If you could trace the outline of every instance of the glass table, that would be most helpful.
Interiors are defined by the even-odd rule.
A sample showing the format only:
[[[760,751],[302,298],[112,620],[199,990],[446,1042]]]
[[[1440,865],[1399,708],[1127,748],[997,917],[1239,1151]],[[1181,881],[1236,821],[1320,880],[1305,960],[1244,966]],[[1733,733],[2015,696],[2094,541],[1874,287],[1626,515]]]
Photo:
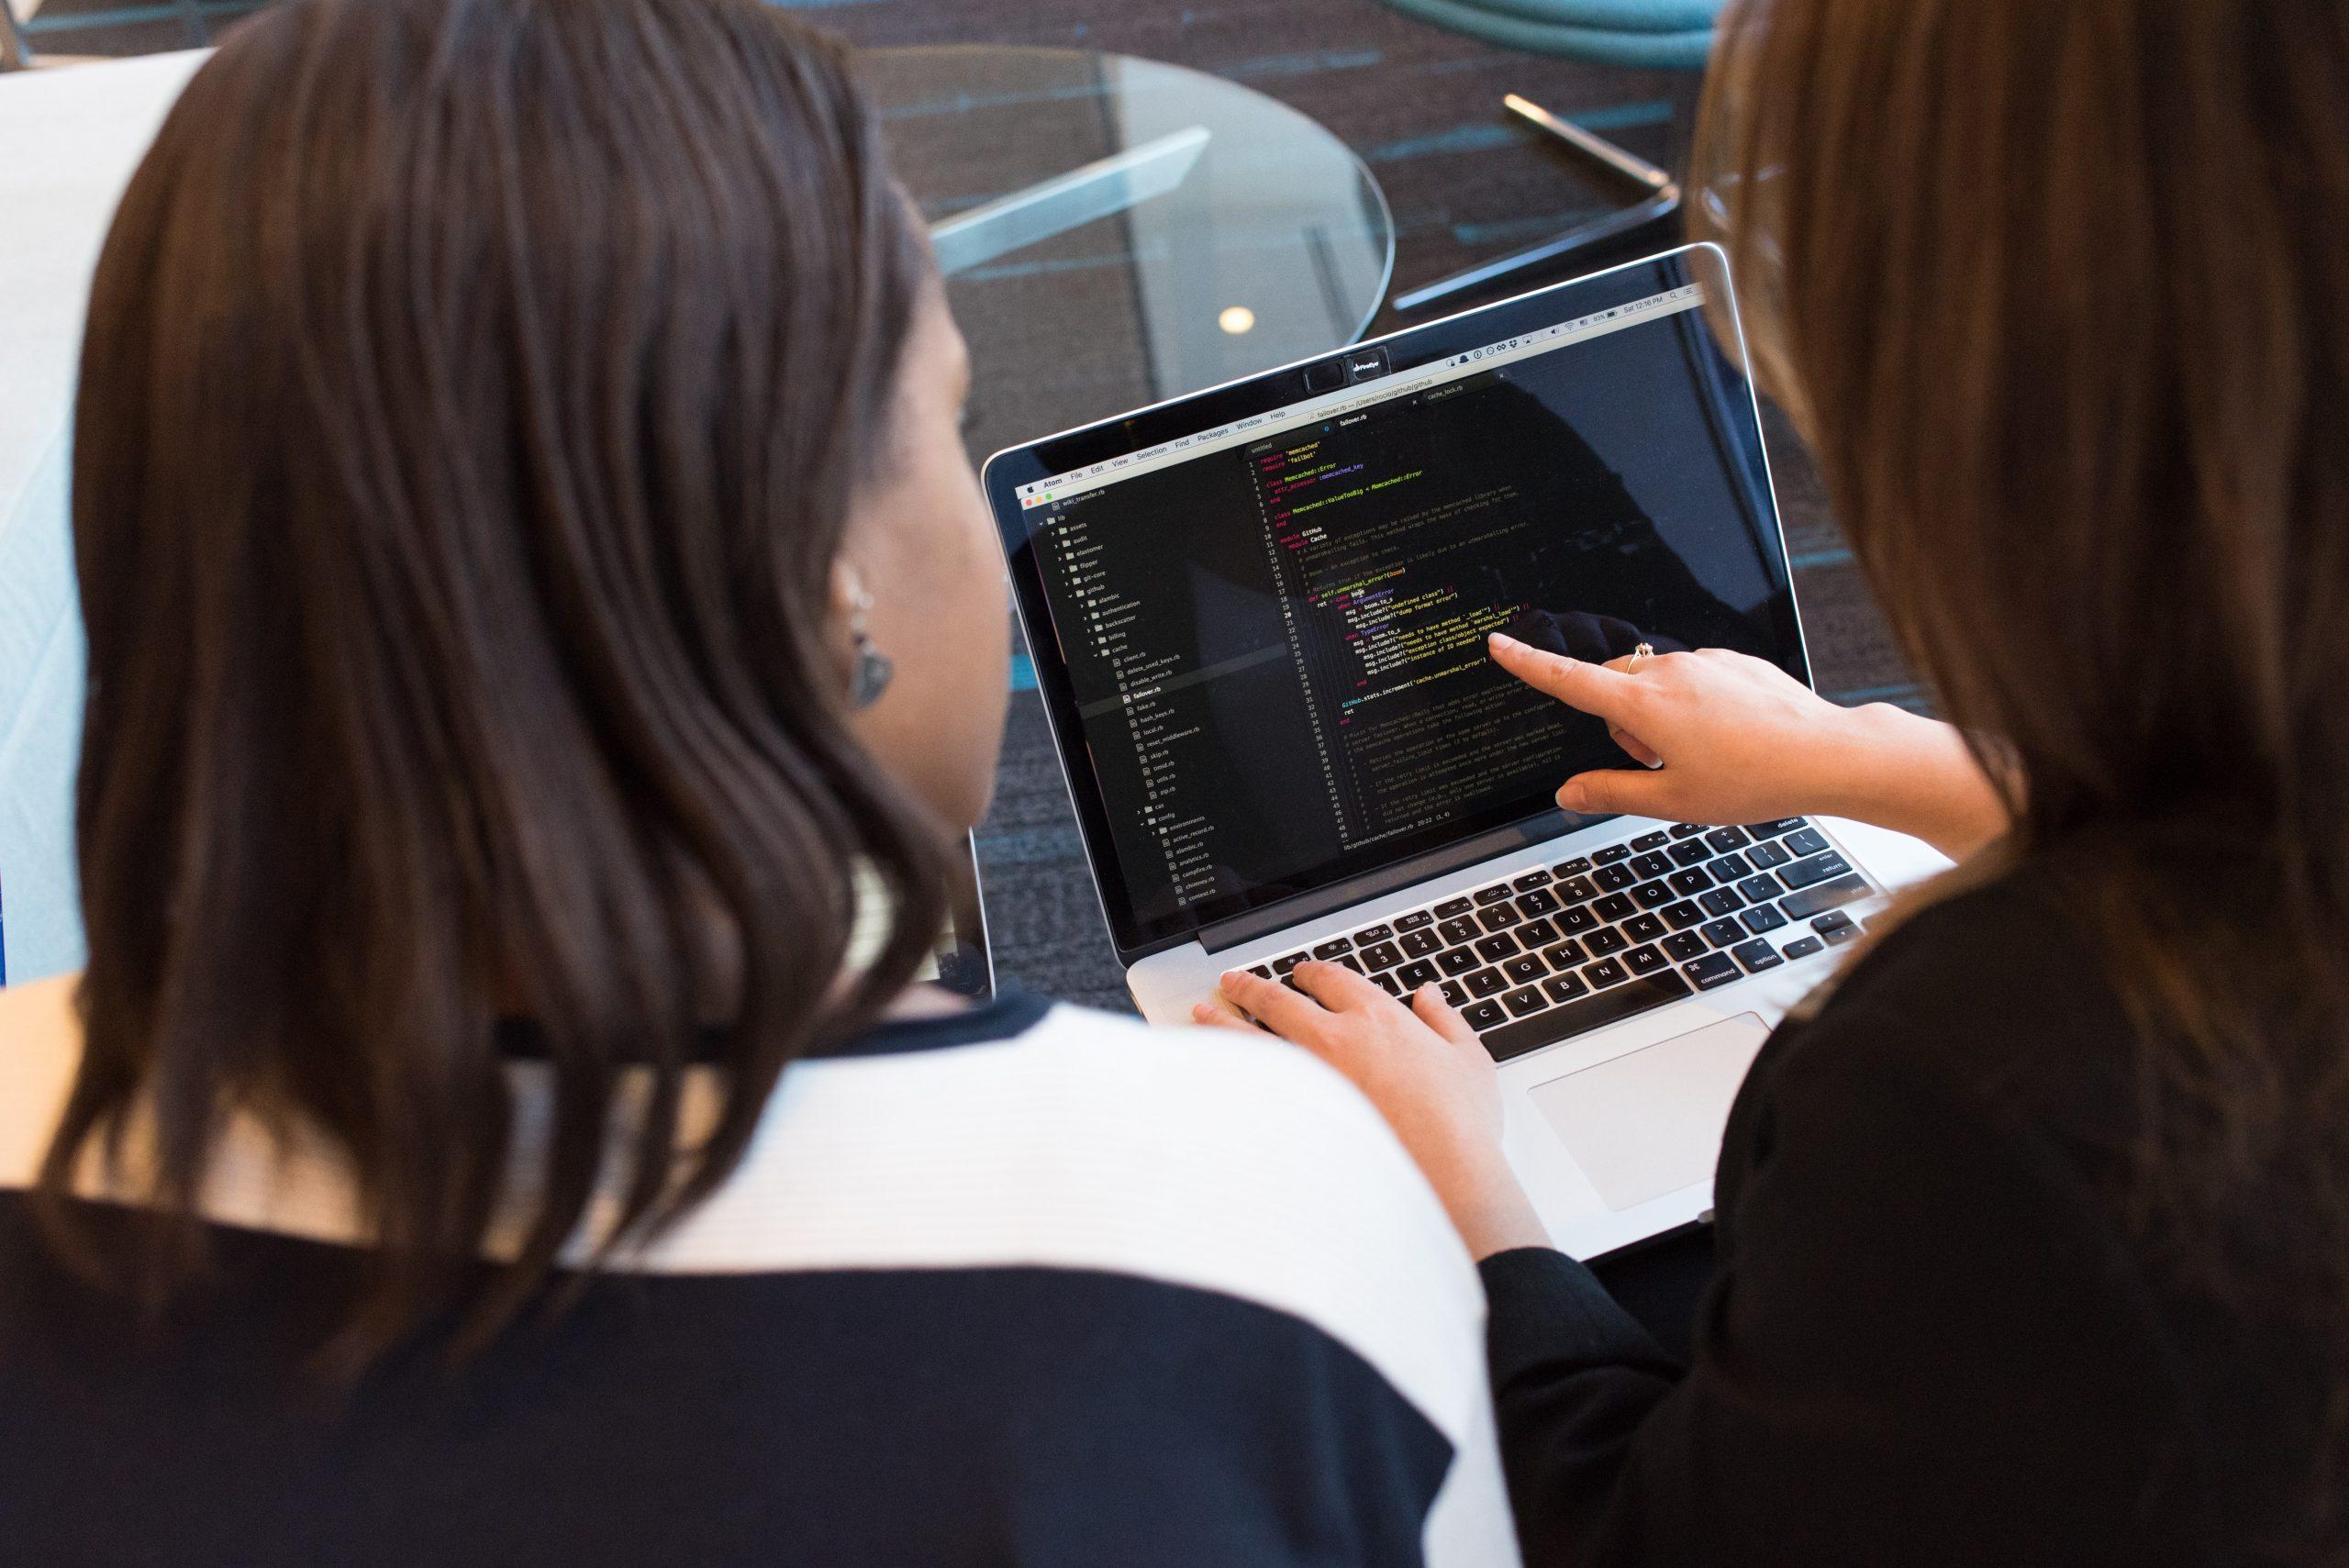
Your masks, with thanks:
[[[1297,112],[1253,90],[1188,69],[1129,57],[1066,50],[962,47],[877,50],[861,55],[859,72],[879,106],[897,173],[932,225],[954,312],[971,345],[976,373],[968,439],[974,455],[1341,348],[1358,338],[1383,301],[1393,261],[1393,225],[1375,179],[1343,143]]]

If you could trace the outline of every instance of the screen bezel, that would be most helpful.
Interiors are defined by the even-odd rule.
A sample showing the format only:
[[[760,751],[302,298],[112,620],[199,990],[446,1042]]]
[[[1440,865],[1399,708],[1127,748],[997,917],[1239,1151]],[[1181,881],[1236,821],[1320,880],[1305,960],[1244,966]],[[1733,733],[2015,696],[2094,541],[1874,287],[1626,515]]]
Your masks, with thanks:
[[[1122,965],[1196,939],[1223,921],[1258,915],[1286,901],[1311,897],[1500,828],[1558,813],[1548,797],[1505,805],[1447,828],[1437,841],[1419,842],[1257,903],[1241,902],[1171,930],[1147,932],[1135,917],[1066,666],[1059,654],[1037,550],[1016,492],[1019,486],[1244,418],[1285,408],[1313,395],[1303,381],[1305,369],[1375,346],[1387,350],[1387,377],[1460,353],[1689,283],[1702,284],[1737,339],[1726,346],[1732,369],[1743,374],[1745,357],[1725,254],[1717,246],[1698,243],[1645,258],[1214,388],[996,452],[983,467],[982,481],[997,525],[1020,624],[1112,941]],[[1760,468],[1758,544],[1776,590],[1776,639],[1788,654],[1788,673],[1813,684],[1756,398],[1749,376],[1736,411]]]

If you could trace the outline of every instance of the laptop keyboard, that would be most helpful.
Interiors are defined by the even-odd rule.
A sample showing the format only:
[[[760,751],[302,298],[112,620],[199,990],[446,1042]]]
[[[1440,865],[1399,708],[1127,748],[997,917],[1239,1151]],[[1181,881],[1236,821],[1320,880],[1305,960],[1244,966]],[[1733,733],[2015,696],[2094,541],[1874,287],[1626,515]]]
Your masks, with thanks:
[[[1254,966],[1252,973],[1294,984],[1290,971],[1309,958],[1342,963],[1399,996],[1435,983],[1499,1061],[1854,940],[1862,928],[1842,907],[1876,891],[1811,824],[1800,817],[1711,828],[1686,824],[1653,830],[1544,869],[1532,870]]]

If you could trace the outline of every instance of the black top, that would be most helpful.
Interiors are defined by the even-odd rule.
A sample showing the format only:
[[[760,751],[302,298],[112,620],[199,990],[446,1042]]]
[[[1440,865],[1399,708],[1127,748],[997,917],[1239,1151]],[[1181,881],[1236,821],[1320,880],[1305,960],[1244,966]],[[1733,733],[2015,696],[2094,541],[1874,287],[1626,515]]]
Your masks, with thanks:
[[[1865,956],[1809,1022],[1787,1022],[1764,1048],[1732,1111],[1717,1179],[1718,1258],[1686,1369],[1669,1360],[1577,1262],[1547,1250],[1511,1251],[1486,1261],[1491,1358],[1508,1476],[1529,1563],[1886,1564],[2231,1563],[2267,1561],[2302,1520],[2325,1384],[2317,1347],[2283,1330],[2256,1328],[2160,1275],[2123,1217],[2121,1189],[2133,1113],[2135,1034],[2081,942],[2028,873],[1924,912]]]
[[[456,1367],[438,1327],[345,1389],[313,1375],[310,1358],[343,1319],[368,1259],[347,1237],[348,1190],[338,1171],[229,1129],[206,1195],[210,1271],[160,1316],[75,1275],[40,1239],[25,1190],[80,1052],[69,989],[55,984],[0,993],[0,1565],[886,1565],[1185,1568],[1209,1563],[1486,1568],[1511,1556],[1471,1265],[1433,1196],[1371,1106],[1329,1070],[1286,1046],[1010,1000],[959,1017],[888,1024],[850,1046],[789,1068],[736,1173],[661,1240],[618,1258],[557,1316],[533,1316]],[[126,1210],[91,1200],[83,1213],[106,1255],[127,1255]],[[523,1062],[513,1073],[527,1114],[547,1090],[544,1071]]]

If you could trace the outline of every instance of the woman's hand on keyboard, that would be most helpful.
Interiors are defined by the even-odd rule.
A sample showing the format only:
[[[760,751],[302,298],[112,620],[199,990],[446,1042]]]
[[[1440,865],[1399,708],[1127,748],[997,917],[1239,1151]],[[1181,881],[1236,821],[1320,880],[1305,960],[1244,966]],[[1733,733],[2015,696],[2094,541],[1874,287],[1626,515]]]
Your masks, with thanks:
[[[1882,703],[1851,709],[1831,703],[1766,661],[1720,649],[1668,653],[1598,664],[1554,655],[1497,634],[1490,644],[1494,660],[1521,681],[1606,722],[1620,745],[1648,767],[1588,771],[1566,781],[1556,795],[1563,809],[1591,814],[1625,813],[1676,821],[1731,824],[1820,814],[1846,817],[1915,834],[1958,860],[2000,835],[2008,823],[2004,808],[1956,729]]]
[[[1252,1033],[1261,1026],[1309,1051],[1349,1078],[1382,1113],[1430,1181],[1472,1252],[1479,1259],[1517,1247],[1550,1245],[1547,1236],[1500,1151],[1502,1101],[1494,1062],[1474,1030],[1431,985],[1419,989],[1408,1006],[1361,975],[1338,964],[1308,961],[1291,972],[1297,989],[1238,970],[1222,976],[1220,999],[1195,1008],[1197,1022]]]

